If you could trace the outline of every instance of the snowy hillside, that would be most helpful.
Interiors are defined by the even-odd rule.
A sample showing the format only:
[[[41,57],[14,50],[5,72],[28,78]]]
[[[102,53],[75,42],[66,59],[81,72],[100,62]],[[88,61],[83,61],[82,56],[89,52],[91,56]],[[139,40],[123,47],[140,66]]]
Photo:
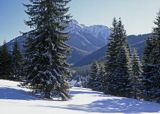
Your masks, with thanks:
[[[103,95],[103,94],[99,92],[91,91],[90,89],[78,88],[72,88],[71,91],[72,99],[68,101],[48,101],[39,99],[35,97],[31,96],[29,90],[16,86],[20,83],[16,82],[8,81],[4,80],[0,80],[0,113],[3,114],[88,114],[92,113],[97,114],[104,114],[111,113],[109,114],[116,113],[133,113],[145,113],[143,114],[149,113],[153,113],[157,114],[160,113],[160,104],[143,101],[139,101],[132,99],[124,98],[120,97],[116,97],[108,95]]]

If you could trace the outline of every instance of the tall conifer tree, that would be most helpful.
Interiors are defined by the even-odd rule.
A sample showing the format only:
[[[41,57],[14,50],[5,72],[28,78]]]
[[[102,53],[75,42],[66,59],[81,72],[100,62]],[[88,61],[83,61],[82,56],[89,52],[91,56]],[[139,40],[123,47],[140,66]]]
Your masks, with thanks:
[[[100,66],[99,72],[98,76],[99,74],[99,83],[100,81],[99,91],[102,91],[103,92],[105,88],[105,79],[104,81],[105,77],[105,69],[104,64],[100,64],[99,66]]]
[[[13,47],[12,58],[12,62],[14,79],[19,80],[21,80],[21,76],[22,66],[23,68],[22,64],[23,60],[22,55],[19,44],[16,40]]]
[[[101,84],[99,78],[100,80],[99,75],[99,69],[100,71],[98,62],[94,62],[91,66],[91,70],[88,83],[88,87],[94,90],[98,91],[100,88],[99,88]]]
[[[129,65],[130,59],[130,55],[128,47],[129,47],[127,41],[126,31],[124,29],[124,25],[123,27],[122,23],[120,19],[117,23],[116,19],[113,20],[113,25],[112,32],[110,36],[110,41],[108,45],[107,57],[106,64],[106,73],[105,78],[106,86],[105,93],[107,93],[120,96],[130,96],[131,87],[130,80],[130,70],[131,70]]]
[[[33,30],[26,34],[28,41],[27,39],[26,46],[27,47],[26,54],[26,58],[25,73],[27,76],[27,80],[26,84],[28,84],[37,91],[39,91],[43,93],[45,98],[51,98],[52,93],[59,95],[62,99],[62,100],[66,100],[70,97],[69,96],[68,92],[69,86],[67,82],[67,78],[70,74],[70,71],[69,66],[66,61],[68,53],[69,53],[69,46],[64,43],[68,40],[68,34],[63,32],[63,31],[68,25],[69,20],[70,16],[67,13],[69,9],[67,6],[70,0],[30,0],[31,4],[27,5],[24,5],[28,8],[27,9],[26,13],[30,16],[30,20],[25,23],[32,28],[33,28]]]
[[[0,50],[0,78],[3,79],[12,79],[12,62],[10,53],[9,53],[7,45],[5,41],[4,42],[4,43]]]
[[[151,100],[160,102],[160,12],[159,12],[155,22],[154,22],[156,26],[153,28],[153,32],[152,35],[147,41],[144,53],[143,59],[144,65],[143,63],[144,74],[143,72],[144,80],[143,79],[144,87],[144,98],[147,100]]]
[[[137,49],[133,49],[131,61],[132,67],[132,74],[131,78],[132,92],[132,97],[136,99],[138,99],[142,98],[142,90],[143,86],[142,81],[142,65],[136,50]]]

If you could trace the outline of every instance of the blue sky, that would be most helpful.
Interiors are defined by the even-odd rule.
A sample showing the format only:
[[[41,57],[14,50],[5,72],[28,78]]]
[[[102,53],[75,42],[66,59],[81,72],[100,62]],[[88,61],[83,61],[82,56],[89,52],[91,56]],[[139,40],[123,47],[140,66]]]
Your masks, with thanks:
[[[126,29],[128,35],[133,34],[139,34],[148,33],[152,31],[152,27],[154,26],[153,21],[155,20],[156,14],[159,11],[160,7],[160,0],[72,0],[69,5],[70,7],[70,12],[73,17],[74,20],[75,18],[78,22],[86,25],[101,24],[111,27],[113,17],[121,18]],[[20,35],[20,31],[24,32],[29,31],[29,28],[24,24],[24,20],[28,18],[28,16],[24,13],[25,7],[21,4],[25,1],[26,2],[29,0],[0,0],[0,43],[1,45],[4,40],[8,41]]]

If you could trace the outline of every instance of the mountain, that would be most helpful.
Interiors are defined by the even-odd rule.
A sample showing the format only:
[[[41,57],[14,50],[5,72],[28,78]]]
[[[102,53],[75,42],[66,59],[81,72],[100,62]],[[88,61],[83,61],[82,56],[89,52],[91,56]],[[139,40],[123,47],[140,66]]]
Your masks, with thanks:
[[[152,34],[142,34],[144,35],[139,35],[135,36],[137,35],[132,35],[128,36],[128,40],[129,44],[132,48],[136,48],[138,53],[141,58],[142,56],[145,44],[146,39]],[[99,60],[104,59],[107,48],[107,46],[105,46],[96,51],[84,57],[79,61],[76,63],[75,64],[76,67],[87,65],[91,63],[96,60]]]
[[[101,25],[87,26],[80,24],[75,20],[73,20],[69,23],[69,27],[64,30],[69,33],[70,38],[67,42],[70,46],[74,48],[74,47],[89,53],[91,53],[96,50],[102,47],[107,43],[106,40],[109,37],[110,33],[110,29],[106,26]]]
[[[106,44],[108,43],[108,39],[111,32],[111,31],[107,26],[101,25],[85,26],[87,25],[80,24],[75,20],[71,20],[68,27],[65,30],[65,32],[68,32],[70,37],[68,41],[66,42],[71,48],[71,52],[69,57],[68,58],[68,62],[74,65],[75,66],[80,66],[87,65],[91,63],[95,60],[100,60],[104,58],[105,56],[106,48],[107,50]],[[128,36],[128,41],[131,46],[131,47],[135,47],[138,51],[139,56],[142,57],[144,45],[145,45],[145,40],[151,35],[149,34],[144,34],[142,35],[132,35]],[[27,39],[23,36],[20,36],[16,38],[9,42],[8,41],[8,45],[11,52],[12,50],[12,48],[15,41],[16,40],[18,41],[21,47],[22,51],[24,51],[24,44],[26,40]]]
[[[69,57],[68,58],[68,62],[72,64],[74,64],[80,60],[85,56],[92,53],[93,52],[97,50],[106,45],[108,37],[109,37],[111,31],[107,26],[101,25],[85,26],[87,25],[80,24],[75,20],[71,20],[68,27],[65,30],[65,32],[68,32],[70,37],[68,41],[66,43],[70,45],[71,47],[71,53]],[[14,39],[9,42],[8,41],[8,45],[11,52],[12,50],[13,45],[16,40],[18,41],[21,47],[22,51],[24,51],[24,45],[26,40],[25,36],[20,36]]]

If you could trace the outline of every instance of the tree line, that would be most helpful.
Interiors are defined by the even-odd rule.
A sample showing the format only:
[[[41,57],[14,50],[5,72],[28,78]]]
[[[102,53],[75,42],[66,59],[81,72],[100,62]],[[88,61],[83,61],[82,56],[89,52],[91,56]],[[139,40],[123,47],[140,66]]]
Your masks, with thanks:
[[[0,49],[0,79],[4,79],[15,80],[19,81],[22,80],[22,71],[21,73],[22,69],[23,59],[23,55],[22,55],[20,47],[17,41],[15,41],[13,47],[12,46],[12,51],[9,51],[8,47],[5,41],[4,42]]]
[[[106,58],[104,64],[99,64],[98,62],[94,62],[91,66],[91,70],[88,82],[88,86],[92,89],[97,91],[101,91],[107,94],[138,99],[148,100],[151,101],[160,102],[160,12],[159,12],[154,23],[155,23],[155,27],[153,29],[152,35],[148,39],[146,42],[142,59],[141,61],[137,53],[136,49],[133,49],[128,45],[126,32],[122,23],[121,19],[117,20],[114,17],[113,23],[112,32],[109,39],[108,48],[106,52]]]

